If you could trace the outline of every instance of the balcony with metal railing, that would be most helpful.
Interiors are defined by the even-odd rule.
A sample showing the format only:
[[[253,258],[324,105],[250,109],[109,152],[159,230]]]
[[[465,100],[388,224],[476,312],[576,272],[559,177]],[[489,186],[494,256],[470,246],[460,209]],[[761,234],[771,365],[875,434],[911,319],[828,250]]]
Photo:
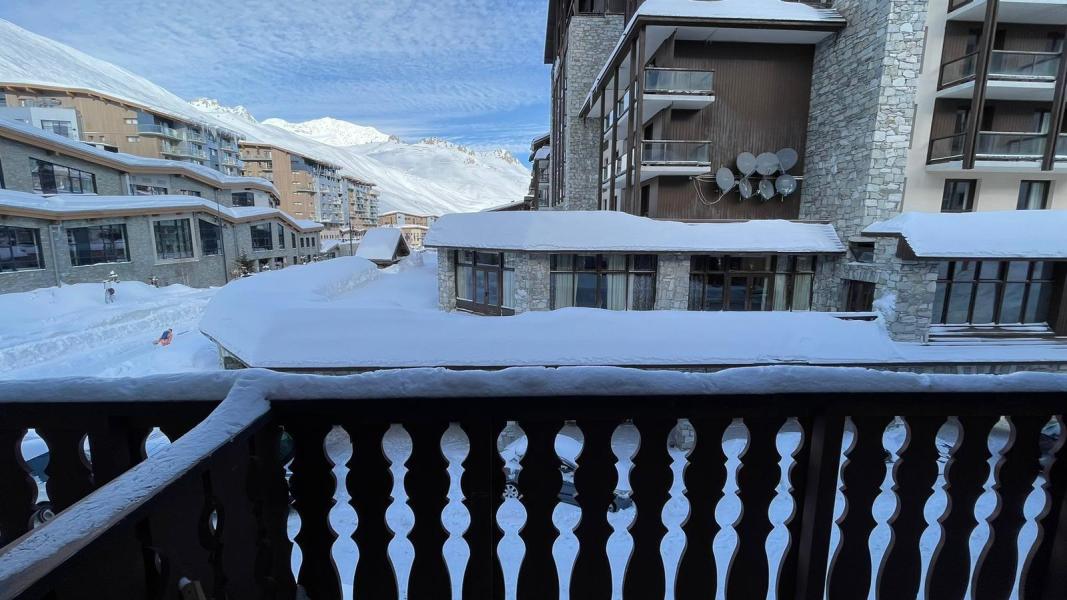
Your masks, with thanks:
[[[178,130],[168,126],[160,124],[138,123],[137,130],[140,135],[151,136],[157,136],[175,140],[183,140],[184,138]]]
[[[560,598],[749,598],[964,598],[972,588],[989,599],[1067,597],[1067,447],[1064,428],[1066,375],[1037,374],[1021,377],[921,375],[846,369],[775,367],[710,374],[653,373],[620,369],[527,369],[498,372],[398,371],[334,378],[259,372],[178,375],[127,381],[0,383],[0,600],[107,598],[439,599]],[[31,435],[46,449],[47,467],[25,461],[20,442]]]
[[[986,96],[990,100],[1052,101],[1055,89],[1055,84],[1062,58],[1062,52],[1039,52],[995,50],[990,57]],[[947,61],[941,66],[938,98],[972,98],[977,65],[978,53],[974,52],[961,57]]]
[[[1049,134],[1040,132],[1006,132],[980,131],[975,146],[975,160],[999,163],[1016,163],[1019,167],[1035,166],[1042,161],[1048,146]],[[933,164],[949,163],[962,160],[965,151],[966,133],[959,133],[932,139],[929,146],[928,163]],[[1067,134],[1059,134],[1055,158],[1056,162],[1067,161]]]
[[[998,4],[997,9],[997,18],[1000,23],[1035,24],[1044,25],[1067,25],[1067,0],[996,0]],[[949,21],[983,22],[989,5],[993,0],[949,0],[947,17]]]

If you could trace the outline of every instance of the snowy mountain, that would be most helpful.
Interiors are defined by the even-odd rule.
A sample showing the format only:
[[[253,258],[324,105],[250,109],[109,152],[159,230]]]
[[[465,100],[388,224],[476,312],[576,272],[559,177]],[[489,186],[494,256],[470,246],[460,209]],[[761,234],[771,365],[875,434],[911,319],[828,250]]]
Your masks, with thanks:
[[[272,144],[340,167],[353,176],[376,183],[381,193],[382,211],[395,210],[432,214],[474,211],[521,200],[529,185],[529,171],[506,151],[478,152],[446,141],[429,140],[409,145],[375,129],[327,117],[297,124],[271,118],[259,123],[243,106],[227,107],[212,99],[200,99],[190,103],[142,77],[0,19],[0,82],[46,85],[98,91],[175,117],[233,130],[249,140]]]
[[[314,139],[327,145],[343,147],[372,143],[389,142],[399,142],[400,138],[383,133],[372,127],[358,125],[345,121],[327,117],[299,123],[291,123],[279,118],[268,118],[263,123]],[[244,107],[235,107],[239,109]]]

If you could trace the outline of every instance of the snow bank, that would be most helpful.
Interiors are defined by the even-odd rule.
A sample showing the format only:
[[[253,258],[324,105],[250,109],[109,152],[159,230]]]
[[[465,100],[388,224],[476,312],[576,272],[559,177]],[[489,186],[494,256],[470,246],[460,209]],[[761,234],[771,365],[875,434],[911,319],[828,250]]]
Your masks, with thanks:
[[[906,212],[893,218],[870,225],[863,232],[868,235],[902,236],[919,258],[994,258],[1067,259],[1067,210],[1018,210],[1013,211],[990,211],[959,213]]]
[[[646,252],[756,252],[843,253],[845,248],[832,225],[772,220],[714,223],[686,223],[656,220],[612,211],[517,211],[444,215],[432,226],[424,242],[426,247],[445,247],[535,251]]]
[[[622,312],[575,308],[505,317],[484,317],[437,309],[436,256],[427,253],[378,273],[367,270],[369,263],[357,258],[338,259],[297,270],[289,269],[250,279],[257,287],[247,293],[229,285],[215,297],[200,325],[203,332],[251,366],[283,369],[554,366],[738,366],[776,364],[857,365],[901,365],[962,362],[1067,361],[1067,346],[936,347],[892,342],[880,321],[842,320],[828,313],[655,311],[651,312]],[[324,294],[315,288],[335,285],[338,293]]]

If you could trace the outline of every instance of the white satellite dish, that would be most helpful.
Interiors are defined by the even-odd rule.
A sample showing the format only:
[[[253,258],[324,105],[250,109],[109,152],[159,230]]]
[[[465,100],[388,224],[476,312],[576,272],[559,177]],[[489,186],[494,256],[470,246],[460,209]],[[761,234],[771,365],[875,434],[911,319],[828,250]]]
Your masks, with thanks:
[[[737,156],[736,162],[738,170],[746,177],[751,175],[756,171],[757,163],[756,157],[752,154],[748,152],[743,152]]]
[[[776,188],[779,194],[783,196],[783,198],[792,194],[797,190],[797,181],[794,176],[787,174],[783,174],[777,178],[776,184]]]
[[[761,179],[758,186],[759,195],[766,201],[774,197],[775,193],[775,184],[769,179]]]
[[[729,168],[723,167],[717,171],[715,176],[717,185],[724,194],[730,191],[737,185],[737,181],[732,171]]]
[[[778,171],[780,164],[778,157],[773,153],[767,152],[765,153],[761,153],[756,159],[756,170],[760,175],[767,176],[771,175]]]
[[[747,179],[743,179],[739,182],[738,186],[740,194],[743,199],[750,199],[753,195],[753,189],[751,181]]]
[[[777,157],[780,163],[781,169],[783,173],[788,171],[798,164],[799,157],[797,151],[792,148],[783,148],[777,152]]]

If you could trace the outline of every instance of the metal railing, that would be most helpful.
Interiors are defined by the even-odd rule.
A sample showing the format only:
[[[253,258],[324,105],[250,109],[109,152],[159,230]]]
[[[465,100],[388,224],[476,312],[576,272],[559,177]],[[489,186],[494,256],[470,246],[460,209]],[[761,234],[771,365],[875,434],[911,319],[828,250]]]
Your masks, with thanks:
[[[159,135],[179,140],[184,139],[179,131],[166,125],[138,123],[137,126],[138,133],[146,135]]]
[[[987,160],[1005,160],[1026,161],[1043,159],[1048,142],[1048,133],[1034,132],[999,132],[981,131],[978,135],[975,151],[976,158]],[[959,133],[932,139],[929,148],[928,162],[932,163],[962,160],[966,134]],[[1062,155],[1067,148],[1061,133],[1057,148],[1057,155]]]
[[[703,165],[710,164],[710,155],[711,141],[687,141],[653,140],[642,142],[642,150],[641,159],[643,164],[682,164]]]
[[[989,79],[1000,80],[1039,81],[1054,82],[1057,76],[1062,53],[1058,52],[1039,52],[994,50],[990,58]],[[973,52],[961,57],[945,62],[940,69],[939,90],[948,87],[973,80],[976,75],[978,52]]]
[[[1067,444],[1063,444],[1066,376],[945,376],[791,367],[690,375],[609,369],[525,369],[493,373],[402,371],[338,378],[259,373],[195,375],[125,382],[118,390],[112,382],[7,384],[0,402],[0,600],[199,597],[226,598],[340,598],[345,587],[361,598],[608,597],[615,588],[630,598],[662,598],[672,589],[681,598],[915,598],[961,598],[973,586],[993,598],[1067,598],[1067,555]],[[46,483],[40,482],[17,448],[32,427],[47,449]],[[146,458],[145,441],[155,425],[174,443]],[[57,516],[41,524],[35,518],[40,485]],[[551,377],[551,392],[526,397],[521,390],[542,389]]]
[[[654,68],[650,67],[645,69],[645,93],[656,94],[677,94],[710,95],[714,93],[713,82],[715,71],[689,69],[667,68]]]

